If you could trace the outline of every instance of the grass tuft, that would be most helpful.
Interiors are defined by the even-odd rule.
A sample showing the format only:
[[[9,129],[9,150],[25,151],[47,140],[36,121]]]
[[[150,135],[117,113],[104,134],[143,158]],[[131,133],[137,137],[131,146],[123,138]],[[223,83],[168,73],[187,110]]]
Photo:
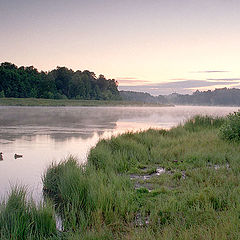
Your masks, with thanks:
[[[38,206],[35,205],[33,201],[27,200],[26,195],[26,190],[24,187],[20,187],[16,186],[11,191],[7,199],[0,204],[0,239],[4,240],[11,239],[52,239],[57,236],[54,207],[48,202],[43,203]]]

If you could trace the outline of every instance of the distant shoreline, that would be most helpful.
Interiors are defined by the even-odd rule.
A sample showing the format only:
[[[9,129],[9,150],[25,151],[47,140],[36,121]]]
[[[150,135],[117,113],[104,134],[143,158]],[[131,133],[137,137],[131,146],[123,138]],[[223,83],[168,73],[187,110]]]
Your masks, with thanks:
[[[174,107],[174,105],[170,104],[145,103],[139,102],[124,101],[116,100],[117,101],[111,100],[113,101],[107,100],[85,100],[53,99],[31,98],[0,98],[0,106],[57,106],[55,107],[62,106],[89,106],[87,107],[94,106],[139,106],[147,107],[145,106],[154,107]]]

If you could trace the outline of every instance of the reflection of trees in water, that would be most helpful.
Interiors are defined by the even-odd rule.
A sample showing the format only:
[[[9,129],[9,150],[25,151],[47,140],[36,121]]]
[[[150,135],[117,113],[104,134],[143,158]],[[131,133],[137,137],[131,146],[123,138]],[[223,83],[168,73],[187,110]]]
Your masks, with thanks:
[[[46,126],[67,127],[71,128],[78,127],[85,127],[91,125],[107,125],[111,122],[117,121],[117,116],[111,112],[107,111],[103,108],[100,110],[96,108],[42,108],[38,107],[28,108],[18,108],[5,108],[1,109],[0,122],[0,126],[20,126],[18,125],[27,126]]]
[[[136,108],[120,107],[0,107],[1,112],[0,119],[0,126],[17,126],[21,125],[26,126],[51,126],[62,127],[75,128],[90,126],[104,127],[116,121],[120,118],[130,118],[143,117],[154,112],[156,113],[163,114],[165,108],[150,108],[140,107]]]
[[[48,135],[56,141],[64,141],[70,138],[80,138],[85,139],[93,137],[94,133],[100,135],[107,129],[114,129],[118,120],[118,116],[112,111],[110,111],[105,108],[47,108],[35,107],[31,108],[17,107],[6,107],[1,109],[0,122],[1,133],[2,139],[13,140],[25,137],[30,138],[28,137],[39,135]]]
[[[167,122],[174,118],[175,120],[183,115],[182,111],[175,111],[173,107],[168,108],[134,107],[0,107],[1,114],[0,115],[0,136],[1,134],[3,139],[15,140],[25,136],[48,135],[56,141],[63,141],[73,137],[86,139],[91,137],[97,132],[100,136],[104,130],[110,130],[116,128],[116,121],[135,121],[138,119],[142,119],[146,122],[153,121]]]
[[[57,142],[63,142],[70,139],[78,139],[80,138],[84,140],[88,139],[93,137],[95,133],[96,133],[100,138],[102,134],[103,136],[104,131],[96,131],[92,130],[91,132],[85,133],[64,133],[66,132],[60,133],[54,133],[49,136]]]
[[[105,131],[115,129],[117,125],[116,122],[135,122],[140,121],[148,123],[151,122],[161,123],[162,124],[167,123],[176,124],[194,115],[198,114],[220,116],[225,115],[237,109],[234,108],[199,107],[185,107],[178,106],[177,108],[171,107],[156,108],[154,107],[0,107],[0,140],[11,140],[15,140],[24,137],[28,137],[42,135],[47,135],[56,141],[64,141],[71,138],[78,138],[87,139],[93,137],[94,133],[98,133],[100,135]]]
[[[93,131],[86,133],[80,132],[70,133],[72,132],[67,133],[65,132],[51,133],[39,134],[35,132],[29,133],[13,133],[9,132],[8,134],[4,134],[4,135],[1,134],[0,141],[1,144],[9,144],[9,143],[19,139],[23,139],[23,140],[31,142],[36,141],[38,137],[44,135],[44,136],[48,136],[56,142],[63,142],[67,140],[76,139],[80,139],[84,140],[89,139],[94,137],[94,134],[96,134],[100,137],[104,134],[104,130],[100,131],[96,131],[92,130]],[[0,129],[0,134],[1,132],[1,130]]]

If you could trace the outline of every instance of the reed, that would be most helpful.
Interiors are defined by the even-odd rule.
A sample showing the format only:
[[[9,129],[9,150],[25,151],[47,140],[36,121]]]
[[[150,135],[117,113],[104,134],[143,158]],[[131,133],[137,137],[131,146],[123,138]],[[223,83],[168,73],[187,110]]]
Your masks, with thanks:
[[[53,206],[47,201],[37,206],[32,200],[27,200],[25,188],[16,186],[11,191],[7,199],[1,203],[0,208],[0,239],[4,240],[15,239],[53,239],[57,237],[57,234],[55,218],[55,214]]]

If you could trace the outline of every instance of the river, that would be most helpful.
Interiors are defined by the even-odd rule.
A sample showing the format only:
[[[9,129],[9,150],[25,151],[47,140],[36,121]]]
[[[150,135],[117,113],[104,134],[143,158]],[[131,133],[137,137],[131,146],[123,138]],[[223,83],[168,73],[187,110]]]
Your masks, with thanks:
[[[136,131],[150,128],[161,128],[168,129],[181,123],[187,119],[197,114],[220,116],[224,116],[239,109],[235,107],[178,106],[177,106],[175,107],[0,107],[0,150],[3,154],[3,159],[0,163],[0,197],[6,196],[11,187],[17,184],[27,186],[28,190],[32,195],[33,199],[38,200],[42,198],[42,186],[41,177],[51,163],[60,161],[71,154],[77,157],[81,163],[85,162],[89,151],[97,142],[100,138],[108,138],[114,135],[128,131]],[[15,154],[23,155],[23,158],[14,158]]]

